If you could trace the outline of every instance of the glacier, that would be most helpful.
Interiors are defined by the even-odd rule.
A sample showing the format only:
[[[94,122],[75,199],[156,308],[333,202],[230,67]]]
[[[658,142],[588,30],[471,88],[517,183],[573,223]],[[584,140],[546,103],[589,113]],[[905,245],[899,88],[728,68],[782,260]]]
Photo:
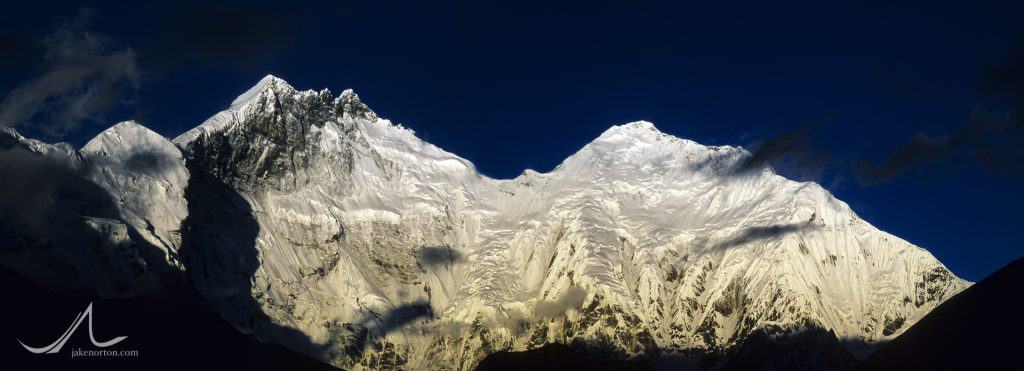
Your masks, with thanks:
[[[342,368],[470,369],[493,351],[533,349],[548,343],[578,344],[624,359],[654,360],[672,354],[707,359],[710,366],[758,333],[775,339],[802,333],[824,333],[861,359],[877,345],[897,336],[936,306],[969,286],[925,250],[870,225],[818,183],[787,180],[766,165],[747,170],[744,160],[752,155],[741,147],[707,146],[669,135],[642,121],[612,127],[546,174],[528,169],[514,179],[493,179],[478,172],[472,163],[418,138],[413,131],[379,117],[349,89],[334,97],[329,90],[297,90],[281,79],[269,75],[211,118],[171,141],[135,122],[118,123],[79,149],[25,139],[9,128],[0,133],[0,150],[15,149],[40,158],[57,158],[68,171],[108,192],[116,212],[86,219],[105,243],[60,241],[50,245],[11,230],[0,236],[23,242],[0,253],[1,263],[51,286],[88,285],[107,296],[130,295],[152,288],[155,276],[181,273],[191,281],[199,295],[241,332],[300,351]],[[83,244],[112,258],[88,260],[59,251],[61,244]],[[76,279],[100,265],[114,267],[107,276]],[[40,259],[71,264],[76,269],[52,269]]]

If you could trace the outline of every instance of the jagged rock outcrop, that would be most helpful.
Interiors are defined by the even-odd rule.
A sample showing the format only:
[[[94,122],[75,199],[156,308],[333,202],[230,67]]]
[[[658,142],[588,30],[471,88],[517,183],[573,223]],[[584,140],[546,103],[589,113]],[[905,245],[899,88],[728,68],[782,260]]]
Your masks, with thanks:
[[[810,331],[814,337],[831,337],[858,357],[869,354],[875,343],[895,337],[940,303],[968,286],[926,251],[873,227],[818,184],[786,180],[767,167],[748,169],[743,161],[751,155],[741,148],[705,146],[657,131],[652,123],[638,122],[612,127],[547,174],[528,170],[514,180],[483,177],[470,162],[418,139],[412,131],[378,117],[349,90],[334,98],[329,91],[299,91],[270,75],[202,125],[174,139],[175,149],[148,134],[131,136],[157,150],[161,171],[134,170],[106,132],[85,147],[86,162],[114,161],[92,177],[118,200],[119,216],[146,241],[161,248],[169,264],[186,273],[202,295],[237,328],[345,368],[471,369],[487,355],[500,350],[522,350],[559,342],[597,350],[620,359],[650,360],[676,355],[713,360],[741,352],[752,334],[781,339]],[[799,342],[786,340],[808,354],[818,354]],[[138,132],[132,127],[111,129],[116,133]],[[165,202],[170,212],[153,214]]]

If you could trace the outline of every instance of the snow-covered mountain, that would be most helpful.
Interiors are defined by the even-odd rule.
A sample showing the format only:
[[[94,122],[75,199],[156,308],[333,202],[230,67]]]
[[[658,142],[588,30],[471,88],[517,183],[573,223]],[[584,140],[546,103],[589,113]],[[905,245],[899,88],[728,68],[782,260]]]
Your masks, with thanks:
[[[968,286],[923,249],[873,227],[816,183],[789,181],[766,167],[750,171],[742,165],[751,154],[740,147],[706,146],[660,132],[648,121],[613,126],[547,174],[528,170],[514,179],[493,179],[478,173],[472,163],[417,138],[412,131],[378,117],[349,89],[334,98],[329,91],[297,91],[282,80],[268,75],[223,111],[171,141],[133,122],[117,124],[77,151],[65,145],[49,145],[24,139],[9,129],[0,134],[0,146],[24,148],[31,156],[65,158],[71,172],[108,192],[117,211],[107,222],[125,230],[123,264],[135,264],[137,278],[182,271],[207,301],[240,330],[346,368],[471,369],[485,356],[498,350],[522,350],[556,342],[597,349],[621,358],[653,359],[672,352],[709,359],[738,350],[754,333],[772,339],[811,333],[837,339],[860,358],[872,352],[874,344],[895,337],[937,305]],[[102,286],[111,294],[138,292],[135,281],[121,277],[131,284]],[[4,255],[30,256],[44,244],[26,241],[18,251]],[[112,248],[93,244],[91,249],[110,252]],[[828,362],[810,358],[792,362]]]

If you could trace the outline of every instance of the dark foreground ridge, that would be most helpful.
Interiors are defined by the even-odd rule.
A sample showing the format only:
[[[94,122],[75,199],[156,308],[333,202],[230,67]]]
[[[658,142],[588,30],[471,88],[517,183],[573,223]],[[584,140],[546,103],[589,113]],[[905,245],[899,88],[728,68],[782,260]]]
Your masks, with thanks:
[[[1024,258],[1020,258],[940,305],[893,341],[882,347],[863,364],[863,370],[931,370],[948,369],[972,370],[1021,369],[1021,335],[1024,331],[1024,322],[1019,319],[1024,307],[1024,298],[1021,294],[1021,289],[1024,285]]]
[[[101,299],[91,290],[79,290],[56,293],[4,267],[0,267],[0,288],[7,299],[0,308],[0,356],[4,369],[131,370],[186,370],[231,369],[272,370],[334,370],[313,358],[294,352],[276,344],[262,343],[239,332],[206,305],[196,300],[181,281],[166,280],[162,290],[127,299]],[[90,343],[88,319],[82,323],[57,354],[32,354],[19,344],[19,340],[30,346],[39,347],[52,343],[65,331],[78,313],[83,311],[93,302],[92,323],[96,340],[103,342],[122,335],[128,338],[107,348],[97,348]],[[138,356],[100,356],[71,358],[74,349],[91,350],[138,350]]]
[[[477,371],[532,370],[647,370],[654,369],[648,365],[632,364],[586,355],[565,344],[551,343],[536,349],[520,352],[513,352],[503,351],[494,353],[483,359],[476,369]]]
[[[711,369],[727,371],[740,370],[854,370],[859,362],[836,337],[833,332],[809,324],[803,331],[789,332],[768,328],[756,331],[734,348],[724,353],[707,352],[667,353],[630,358],[597,342],[589,342],[575,339],[572,345],[553,343],[534,349],[518,352],[503,351],[492,354],[483,359],[476,370],[598,370],[694,370]]]

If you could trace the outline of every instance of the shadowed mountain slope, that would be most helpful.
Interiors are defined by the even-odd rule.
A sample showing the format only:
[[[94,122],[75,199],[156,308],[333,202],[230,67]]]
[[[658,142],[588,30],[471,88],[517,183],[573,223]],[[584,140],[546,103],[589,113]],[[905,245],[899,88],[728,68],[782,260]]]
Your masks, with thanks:
[[[273,369],[334,370],[315,359],[292,351],[280,345],[260,342],[239,332],[205,304],[199,301],[184,282],[165,277],[165,289],[132,298],[105,299],[88,290],[54,292],[6,268],[0,267],[0,289],[10,301],[0,307],[0,314],[5,320],[0,331],[0,355],[5,369],[101,369],[105,370],[226,369],[242,369],[265,370]],[[118,336],[128,336],[124,340],[103,350],[137,350],[138,356],[127,357],[101,356],[72,358],[72,350],[100,350],[89,341],[89,321],[82,322],[60,352],[53,354],[32,354],[17,343],[16,339],[36,348],[53,342],[91,302],[93,306],[92,325],[97,341],[106,341]]]
[[[950,369],[1021,369],[1020,349],[1021,343],[1020,334],[1024,332],[1024,322],[1016,318],[1024,308],[1024,299],[1021,295],[1021,289],[1024,284],[1024,258],[1020,258],[964,291],[943,303],[890,343],[882,347],[863,364],[864,370]]]

